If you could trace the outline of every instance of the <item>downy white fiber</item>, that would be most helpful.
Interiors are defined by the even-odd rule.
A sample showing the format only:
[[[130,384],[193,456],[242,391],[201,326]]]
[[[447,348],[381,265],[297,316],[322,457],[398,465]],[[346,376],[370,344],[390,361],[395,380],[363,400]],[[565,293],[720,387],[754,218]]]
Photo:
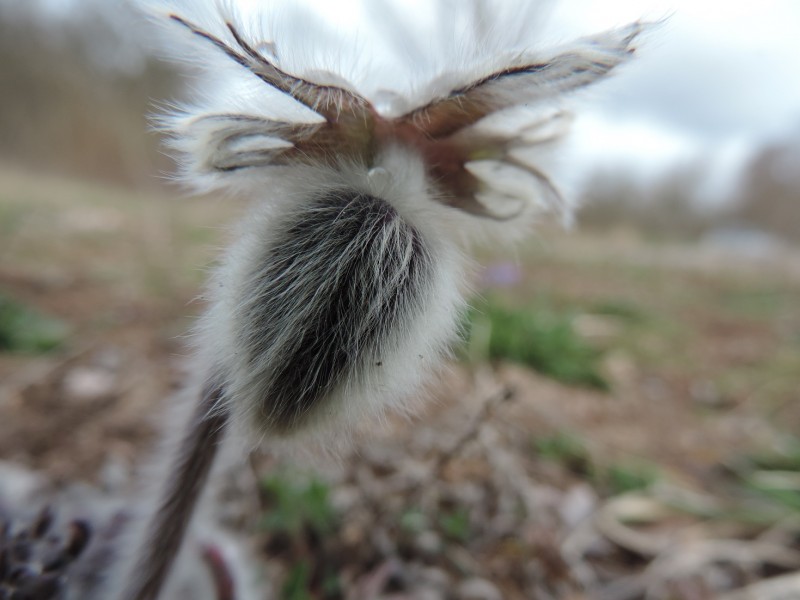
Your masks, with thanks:
[[[551,141],[565,119],[557,104],[564,95],[602,78],[631,55],[631,43],[643,28],[637,23],[550,51],[535,48],[541,3],[492,2],[442,3],[456,17],[445,19],[430,53],[413,31],[413,18],[386,1],[370,4],[376,25],[399,51],[393,64],[375,67],[357,44],[334,39],[308,11],[246,7],[223,1],[141,1],[149,15],[160,25],[172,57],[192,65],[196,75],[194,99],[159,120],[181,162],[180,178],[199,191],[222,190],[251,197],[254,205],[208,287],[209,308],[197,331],[198,369],[220,383],[220,410],[231,411],[237,422],[257,434],[283,437],[309,431],[319,441],[327,431],[342,440],[342,428],[391,407],[400,409],[442,361],[455,338],[465,290],[466,248],[475,240],[504,243],[525,236],[536,216],[561,200],[544,172],[523,158],[526,150]],[[386,90],[387,71],[409,76]],[[381,72],[381,88],[370,83],[373,74]]]

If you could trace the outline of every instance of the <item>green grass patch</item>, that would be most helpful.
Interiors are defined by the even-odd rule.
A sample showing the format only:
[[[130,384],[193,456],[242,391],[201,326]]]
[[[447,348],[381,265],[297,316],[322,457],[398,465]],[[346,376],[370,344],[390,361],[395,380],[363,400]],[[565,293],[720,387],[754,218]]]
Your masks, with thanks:
[[[571,472],[577,475],[587,475],[592,469],[590,456],[583,442],[576,436],[567,432],[558,432],[554,434],[534,439],[533,444],[536,455],[547,461],[559,463]]]
[[[601,485],[612,495],[616,495],[649,488],[657,481],[659,474],[658,470],[654,465],[640,461],[635,462],[623,462],[612,464],[596,472],[595,477],[596,482]]]
[[[578,436],[570,432],[560,431],[551,435],[534,438],[532,442],[534,454],[545,461],[557,463],[576,476],[589,480],[595,487],[612,496],[650,487],[656,482],[659,476],[659,471],[657,467],[645,461],[621,461],[608,464],[603,464],[592,459],[590,452]]]
[[[0,292],[0,351],[28,353],[37,353],[46,352],[56,348],[63,342],[67,334],[67,326],[60,320],[43,315],[13,300]]]
[[[792,471],[800,473],[800,438],[788,437],[783,440],[783,443],[770,450],[755,453],[748,457],[748,461],[755,469],[760,470]]]
[[[284,469],[262,480],[261,493],[264,511],[259,524],[262,529],[269,532],[271,540],[276,543],[280,555],[289,559],[290,568],[280,584],[279,593],[280,600],[318,600],[341,597],[341,582],[333,565],[308,561],[307,557],[328,546],[326,541],[336,536],[337,516],[330,502],[330,490],[328,485],[311,474],[289,469]]]
[[[756,453],[746,457],[733,467],[747,489],[768,500],[774,504],[794,512],[800,512],[800,438],[789,437],[784,439],[783,443],[769,450]]]
[[[564,383],[604,390],[609,389],[609,384],[600,371],[601,351],[591,346],[577,334],[573,326],[574,314],[570,311],[559,311],[541,303],[517,308],[511,308],[491,299],[476,304],[468,316],[468,328],[470,332],[470,357],[494,360],[508,360],[528,366],[545,375]]]
[[[330,532],[335,524],[336,517],[330,502],[328,485],[312,477],[304,477],[287,473],[282,473],[266,478],[262,483],[262,490],[268,509],[261,519],[261,526],[268,531],[285,533],[294,537],[305,531],[312,531],[317,534],[324,535]]]
[[[794,471],[758,471],[748,475],[745,481],[748,488],[767,498],[772,502],[796,512],[800,513],[800,472]]]
[[[445,536],[451,540],[462,543],[467,541],[471,536],[471,530],[469,516],[468,512],[462,508],[457,509],[444,513],[439,516],[439,525]]]
[[[282,600],[312,600],[313,596],[309,593],[311,569],[307,563],[304,561],[293,566],[289,572],[281,588],[281,596]]]

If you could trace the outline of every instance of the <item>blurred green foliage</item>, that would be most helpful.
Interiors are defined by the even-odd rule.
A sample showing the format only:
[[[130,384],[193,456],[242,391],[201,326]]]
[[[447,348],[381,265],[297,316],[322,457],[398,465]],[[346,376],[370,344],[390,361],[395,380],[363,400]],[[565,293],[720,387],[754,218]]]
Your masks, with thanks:
[[[644,461],[625,461],[612,464],[604,468],[596,470],[594,474],[595,483],[606,489],[611,496],[649,488],[656,482],[659,476],[659,472],[656,466]]]
[[[800,472],[800,438],[788,437],[781,440],[783,442],[770,450],[752,454],[749,458],[749,462],[757,469],[769,470],[790,471]]]
[[[627,323],[634,324],[644,323],[649,318],[644,310],[629,301],[620,299],[607,299],[594,303],[588,311],[592,314],[613,317]]]
[[[272,541],[277,544],[278,552],[286,558],[290,567],[281,584],[279,597],[283,600],[302,600],[340,598],[342,585],[336,564],[328,561],[312,562],[308,557],[320,553],[325,554],[328,541],[336,538],[337,517],[330,500],[330,487],[312,474],[286,468],[264,479],[260,485],[264,510],[260,522],[261,528],[271,533]]]
[[[68,329],[64,323],[56,319],[41,314],[28,308],[0,292],[0,351],[31,353],[37,353],[49,351],[59,346],[65,339]]]
[[[467,541],[471,536],[470,520],[468,512],[462,508],[457,509],[441,514],[439,518],[439,524],[442,531],[449,539],[462,543]]]
[[[534,438],[532,443],[534,451],[540,458],[557,463],[575,475],[589,480],[598,489],[611,496],[648,488],[656,482],[659,476],[659,472],[656,466],[641,460],[623,460],[607,464],[602,464],[593,459],[587,447],[577,435],[569,432],[559,431],[551,435]]]
[[[329,533],[335,524],[335,513],[329,501],[329,489],[326,484],[312,477],[302,477],[286,473],[282,473],[268,477],[262,483],[262,490],[269,510],[262,516],[261,525],[264,529],[275,532],[280,532],[295,536],[307,531],[322,535]]]
[[[749,456],[742,460],[735,470],[747,489],[772,503],[795,512],[800,512],[800,438],[788,437],[768,451],[764,451]]]
[[[309,591],[311,570],[307,562],[303,561],[294,565],[285,580],[281,589],[281,598],[284,600],[313,600]]]
[[[567,432],[559,431],[552,435],[534,439],[533,443],[536,454],[543,459],[559,463],[575,474],[588,474],[591,466],[591,461],[586,447],[577,436]]]
[[[573,326],[574,314],[570,311],[558,310],[541,302],[518,308],[508,307],[493,297],[476,303],[468,315],[467,328],[470,332],[470,354],[475,358],[513,361],[530,367],[547,376],[564,383],[604,390],[610,389],[609,383],[601,373],[599,364],[602,353],[590,345],[578,334]]]

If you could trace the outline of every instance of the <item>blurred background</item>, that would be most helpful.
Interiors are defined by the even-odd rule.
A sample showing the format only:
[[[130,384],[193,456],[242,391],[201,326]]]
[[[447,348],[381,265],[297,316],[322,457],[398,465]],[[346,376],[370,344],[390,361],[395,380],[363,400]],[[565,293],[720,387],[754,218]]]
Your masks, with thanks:
[[[800,598],[800,140],[800,6],[790,0],[740,4],[713,0],[569,1],[545,4],[544,42],[557,42],[643,18],[661,21],[639,45],[638,59],[572,102],[576,115],[571,134],[551,156],[553,179],[580,207],[572,230],[546,225],[510,259],[483,249],[473,308],[465,318],[468,337],[443,380],[429,392],[436,400],[419,421],[388,423],[382,437],[361,441],[358,452],[326,467],[258,454],[250,464],[253,483],[237,478],[224,502],[226,524],[247,537],[269,598]],[[80,481],[122,494],[157,436],[154,424],[184,376],[185,335],[203,303],[195,299],[232,222],[247,212],[243,202],[212,197],[187,198],[167,179],[174,166],[146,118],[185,92],[179,68],[157,59],[153,39],[124,5],[103,0],[0,0],[0,460],[37,471],[59,483]],[[351,35],[384,8],[427,27],[436,16],[428,3],[308,3],[335,35]]]

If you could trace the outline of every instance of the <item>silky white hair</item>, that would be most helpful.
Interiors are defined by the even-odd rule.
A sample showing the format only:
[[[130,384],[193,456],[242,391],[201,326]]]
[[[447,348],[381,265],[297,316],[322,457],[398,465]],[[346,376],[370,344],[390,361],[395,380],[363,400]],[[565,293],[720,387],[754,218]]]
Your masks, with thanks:
[[[640,23],[585,39],[555,51],[526,50],[524,22],[538,20],[536,1],[511,12],[508,5],[477,2],[450,6],[461,26],[451,25],[451,55],[431,57],[432,68],[418,65],[432,80],[361,94],[358,85],[371,89],[367,77],[357,75],[359,65],[344,65],[340,54],[323,55],[313,43],[323,36],[312,20],[274,22],[281,12],[246,13],[231,2],[145,1],[168,39],[173,56],[196,67],[198,80],[196,98],[157,120],[180,159],[180,178],[198,191],[224,190],[254,198],[254,206],[207,290],[210,308],[200,324],[196,341],[202,370],[214,372],[224,389],[221,401],[243,425],[262,434],[294,434],[310,429],[317,440],[325,428],[342,439],[342,427],[391,406],[398,408],[441,363],[454,339],[465,288],[465,248],[473,241],[507,242],[524,236],[536,216],[561,200],[545,173],[524,159],[525,151],[554,138],[565,116],[556,103],[562,96],[601,78],[629,57]],[[363,231],[340,218],[349,209],[357,219],[379,217],[331,201],[349,193],[357,203],[385,203],[394,215],[387,225]],[[332,316],[329,295],[347,293],[350,311]],[[369,332],[364,328],[392,303],[396,305],[387,325]],[[383,23],[398,47],[410,48],[399,28]],[[418,255],[409,262],[396,262],[413,238]],[[368,261],[349,261],[366,243],[375,249]],[[333,343],[307,348],[319,336],[332,336],[348,347]],[[328,221],[315,228],[301,224],[327,211]],[[493,127],[498,115],[512,115],[511,126]],[[390,279],[413,278],[409,285],[391,286]],[[360,268],[360,274],[343,281],[345,269]],[[285,255],[287,247],[303,253],[295,259]],[[412,275],[407,269],[416,261],[425,264]],[[311,64],[300,64],[295,55],[305,56]],[[300,25],[307,39],[296,40]]]
[[[465,256],[436,226],[451,209],[436,202],[419,202],[427,196],[422,164],[401,147],[390,147],[368,172],[351,163],[335,167],[299,165],[290,177],[282,177],[273,189],[285,202],[259,205],[241,226],[236,240],[209,286],[214,298],[196,339],[202,364],[214,364],[228,385],[227,396],[239,424],[253,433],[297,437],[319,449],[334,450],[348,439],[348,429],[369,416],[379,416],[387,407],[406,412],[412,395],[447,354],[455,336],[463,302]],[[347,306],[330,307],[340,297]]]
[[[373,0],[373,16],[385,18],[380,30],[401,51],[397,63],[376,71],[356,45],[337,44],[309,15],[268,9],[247,13],[224,0],[137,0],[161,29],[169,55],[195,68],[194,98],[157,119],[180,163],[179,178],[197,191],[224,191],[252,198],[252,208],[237,230],[206,291],[208,308],[196,328],[194,373],[202,380],[200,399],[172,454],[151,518],[120,570],[124,600],[151,600],[157,597],[231,421],[250,439],[270,438],[329,449],[347,441],[352,426],[391,409],[405,411],[423,383],[442,365],[456,336],[466,293],[469,245],[475,242],[506,243],[524,237],[541,211],[561,204],[559,193],[542,170],[527,159],[528,152],[556,138],[566,121],[560,98],[605,76],[632,54],[631,44],[643,27],[637,23],[551,51],[530,49],[542,2],[493,4],[488,2],[451,3],[436,45],[442,52],[427,53],[399,23],[410,20],[385,0]]]

